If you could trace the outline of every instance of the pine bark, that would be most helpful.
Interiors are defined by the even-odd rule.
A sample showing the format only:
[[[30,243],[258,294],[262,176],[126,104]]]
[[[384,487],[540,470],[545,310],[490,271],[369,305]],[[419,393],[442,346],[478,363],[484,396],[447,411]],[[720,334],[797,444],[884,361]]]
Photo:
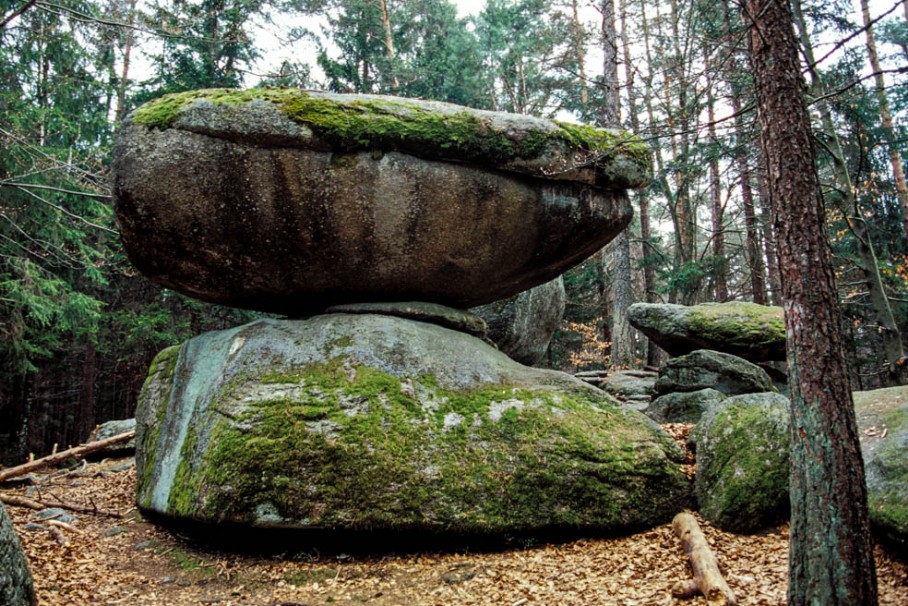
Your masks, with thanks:
[[[759,123],[778,243],[786,326],[791,407],[791,534],[788,601],[790,605],[874,605],[878,601],[863,468],[852,399],[842,346],[841,321],[818,175],[791,11],[788,0],[746,0],[746,11],[752,20],[751,37]]]

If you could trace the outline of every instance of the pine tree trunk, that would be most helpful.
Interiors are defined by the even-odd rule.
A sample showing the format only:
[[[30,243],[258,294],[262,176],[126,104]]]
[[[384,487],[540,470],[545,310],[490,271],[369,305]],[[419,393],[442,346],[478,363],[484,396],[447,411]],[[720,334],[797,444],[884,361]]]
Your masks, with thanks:
[[[379,5],[381,18],[383,29],[384,41],[391,79],[391,86],[393,91],[399,90],[399,81],[395,71],[394,63],[395,55],[389,13],[387,5],[387,0],[379,0]]]
[[[872,70],[875,75],[875,86],[879,107],[881,124],[886,142],[896,190],[896,194],[901,212],[903,231],[908,239],[908,188],[901,158],[894,131],[892,117],[886,94],[884,78],[877,54],[876,45],[871,19],[868,0],[861,0],[861,5],[865,31],[868,56]]]
[[[788,602],[792,606],[874,605],[878,602],[862,458],[842,345],[841,323],[829,246],[825,232],[825,213],[821,197],[808,111],[804,99],[804,86],[788,0],[747,0],[746,9],[753,21],[751,37],[759,120],[774,222],[778,238],[786,327],[791,405],[791,535]]]
[[[713,82],[708,78],[706,87],[707,97],[708,129],[709,143],[715,148],[710,152],[709,167],[710,201],[711,218],[713,267],[715,275],[714,295],[716,301],[723,302],[728,299],[727,272],[727,265],[725,247],[724,220],[724,207],[722,201],[718,154],[717,146],[718,142],[715,125],[715,102],[713,90]],[[709,62],[709,50],[704,50],[707,63]]]

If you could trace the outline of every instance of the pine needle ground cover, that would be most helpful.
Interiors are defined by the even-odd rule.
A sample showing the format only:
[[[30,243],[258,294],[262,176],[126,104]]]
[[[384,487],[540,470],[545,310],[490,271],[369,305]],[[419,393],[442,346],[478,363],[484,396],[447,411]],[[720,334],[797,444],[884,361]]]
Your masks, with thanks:
[[[142,518],[133,508],[135,489],[134,467],[116,472],[120,460],[91,464],[74,472],[55,472],[40,479],[41,498],[125,514],[121,517],[78,512],[73,526],[82,532],[63,531],[68,544],[60,545],[47,531],[26,529],[26,524],[40,522],[32,509],[8,507],[29,558],[41,606],[96,604],[265,606],[288,605],[507,605],[705,605],[702,596],[684,602],[670,597],[673,584],[690,579],[687,559],[669,524],[630,536],[579,540],[558,544],[529,544],[513,550],[483,553],[469,551],[369,557],[321,554],[307,551],[266,556],[238,555],[201,547]],[[736,535],[719,531],[699,521],[740,605],[784,605],[787,579],[788,529],[785,525],[757,535]],[[899,606],[908,603],[908,563],[880,547],[876,550],[881,604]],[[4,494],[25,495],[27,488],[5,489]]]

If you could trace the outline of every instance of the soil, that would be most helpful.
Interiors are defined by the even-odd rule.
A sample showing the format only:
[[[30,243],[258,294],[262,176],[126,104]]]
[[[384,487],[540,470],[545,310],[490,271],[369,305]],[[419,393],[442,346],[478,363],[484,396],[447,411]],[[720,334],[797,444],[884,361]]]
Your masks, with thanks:
[[[68,470],[31,475],[31,482],[4,488],[3,494],[86,507],[98,512],[72,512],[76,519],[63,528],[38,519],[36,510],[18,506],[8,506],[30,562],[41,606],[94,604],[264,606],[361,605],[626,605],[706,605],[704,597],[678,601],[670,595],[673,585],[690,580],[689,566],[680,544],[667,524],[631,536],[591,538],[541,544],[523,538],[518,546],[488,553],[467,549],[450,552],[349,555],[341,544],[327,554],[303,545],[279,553],[235,554],[204,545],[152,523],[134,509],[135,471],[130,459],[111,459]],[[785,605],[787,575],[788,529],[786,524],[755,535],[735,535],[718,530],[699,520],[740,605]],[[876,551],[881,605],[908,605],[908,561],[880,546]]]

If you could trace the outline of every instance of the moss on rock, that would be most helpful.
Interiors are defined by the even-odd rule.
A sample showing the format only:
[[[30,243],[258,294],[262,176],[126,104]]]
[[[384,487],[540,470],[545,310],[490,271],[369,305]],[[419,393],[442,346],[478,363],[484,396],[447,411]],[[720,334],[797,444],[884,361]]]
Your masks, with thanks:
[[[614,405],[605,394],[556,374],[521,367],[473,337],[421,323],[386,318],[390,323],[448,337],[432,341],[441,351],[459,350],[459,341],[474,344],[480,357],[488,355],[511,370],[565,385],[559,389],[539,383],[473,381],[473,387],[455,387],[420,356],[422,370],[406,373],[365,363],[358,349],[369,316],[348,316],[353,344],[331,329],[331,317],[295,323],[300,326],[317,325],[320,338],[334,345],[309,344],[317,359],[298,365],[281,356],[286,347],[269,340],[264,360],[249,331],[227,331],[217,350],[230,352],[232,368],[216,386],[206,388],[206,401],[184,392],[183,414],[192,414],[190,429],[180,444],[168,442],[180,455],[163,511],[140,499],[142,507],[174,518],[288,528],[419,530],[495,533],[562,527],[616,529],[664,522],[688,501],[690,488],[679,467],[681,454],[670,438],[643,416]],[[152,492],[162,476],[141,474],[139,493]],[[176,381],[192,382],[188,366],[172,375]],[[264,325],[280,328],[294,323],[270,321]],[[393,346],[396,355],[418,357]],[[144,418],[153,425],[157,416],[148,412]]]
[[[777,393],[765,393],[736,396],[726,399],[721,406],[706,414],[694,431],[697,453],[696,493],[702,516],[722,529],[738,532],[753,531],[783,518],[788,513],[789,445],[789,426],[788,401]]]
[[[258,101],[272,104],[294,122],[312,130],[320,141],[341,152],[366,151],[400,151],[419,156],[454,158],[476,163],[506,165],[514,160],[533,160],[554,152],[565,156],[564,162],[566,169],[579,158],[587,165],[608,167],[619,157],[627,159],[628,165],[618,164],[648,180],[652,171],[652,153],[647,145],[630,133],[562,122],[530,119],[519,128],[497,122],[492,117],[505,115],[454,106],[449,104],[370,95],[346,96],[309,93],[297,89],[255,88],[246,90],[222,89],[206,89],[170,94],[151,101],[136,109],[132,117],[133,122],[151,129],[167,129],[176,125],[182,112],[199,103],[227,106],[237,106]],[[552,169],[553,178],[559,178],[556,169]]]

